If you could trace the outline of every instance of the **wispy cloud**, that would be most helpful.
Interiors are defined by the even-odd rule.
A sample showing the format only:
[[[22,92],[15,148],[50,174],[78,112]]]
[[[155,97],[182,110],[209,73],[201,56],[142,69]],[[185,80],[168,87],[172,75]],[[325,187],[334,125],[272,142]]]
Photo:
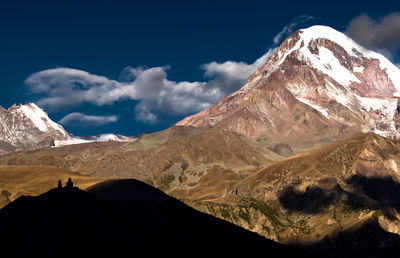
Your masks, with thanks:
[[[362,14],[352,20],[349,24],[347,30],[347,34],[355,40],[361,44],[369,48],[380,51],[381,53],[385,54],[389,57],[395,51],[400,50],[400,12],[396,12],[375,20],[371,18],[366,14]]]
[[[58,68],[47,70],[32,74],[26,81],[26,85],[30,88],[32,92],[43,96],[38,100],[38,104],[50,111],[65,111],[84,103],[88,103],[99,106],[107,105],[111,105],[117,101],[125,99],[138,100],[139,104],[135,108],[137,119],[147,122],[155,123],[158,119],[158,115],[163,114],[171,116],[194,112],[198,111],[213,104],[225,94],[223,90],[214,85],[216,87],[209,87],[206,82],[176,82],[167,79],[167,67],[155,67],[146,69],[128,67],[124,69],[124,75],[131,75],[131,81],[117,81],[105,77],[92,74],[79,70],[67,68]]]
[[[110,123],[118,121],[118,117],[114,115],[108,116],[99,116],[87,115],[83,113],[76,112],[68,114],[59,121],[60,124],[65,125],[83,127],[93,127],[105,125]]]
[[[281,43],[281,41],[293,33],[294,29],[298,26],[307,22],[313,19],[313,16],[305,15],[300,15],[300,16],[293,18],[288,25],[284,26],[282,30],[273,38],[273,43],[275,46]]]

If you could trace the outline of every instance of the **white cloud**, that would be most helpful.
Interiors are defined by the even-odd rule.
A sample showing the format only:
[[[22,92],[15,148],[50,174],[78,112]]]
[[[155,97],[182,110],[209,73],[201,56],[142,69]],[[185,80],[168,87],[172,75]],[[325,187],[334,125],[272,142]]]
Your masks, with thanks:
[[[211,105],[224,96],[225,92],[218,88],[214,87],[208,87],[206,82],[176,82],[167,79],[166,67],[155,67],[147,69],[127,67],[123,70],[124,74],[130,76],[131,81],[116,81],[105,77],[92,74],[79,70],[67,68],[59,68],[51,69],[32,74],[25,82],[29,89],[33,92],[42,96],[37,103],[48,110],[53,111],[67,110],[80,104],[86,103],[90,103],[98,106],[109,105],[122,99],[140,100],[139,104],[135,109],[139,119],[148,122],[156,122],[159,114],[172,116],[195,112]]]
[[[199,66],[204,71],[205,81],[201,82],[172,81],[167,78],[168,67],[154,67],[150,68],[140,67],[126,67],[122,72],[119,80],[110,79],[106,77],[93,74],[80,70],[68,68],[58,68],[41,71],[30,75],[25,82],[31,92],[39,95],[38,105],[49,111],[65,111],[85,103],[89,103],[97,106],[110,105],[124,99],[135,100],[139,102],[135,107],[135,119],[152,124],[160,122],[165,117],[175,117],[191,114],[202,110],[216,103],[224,97],[241,88],[249,76],[261,66],[266,63],[269,57],[276,52],[278,47],[270,49],[259,58],[252,63],[229,61],[219,63],[214,61]],[[279,43],[283,37],[291,33],[296,26],[310,20],[311,16],[302,15],[292,20],[290,24],[284,27],[280,33],[274,37],[274,44]],[[60,122],[67,123],[73,121],[84,120],[89,117],[81,113],[72,113],[63,118]],[[115,122],[105,119],[101,121]]]
[[[241,62],[227,61],[223,63],[218,63],[214,61],[210,63],[204,64],[200,67],[205,70],[205,75],[209,77],[218,76],[223,76],[228,77],[235,80],[246,80],[256,69],[265,64],[269,57],[276,52],[277,48],[273,48],[268,50],[264,55],[257,59],[254,63],[250,64],[244,63],[246,62]]]
[[[235,91],[241,88],[246,81],[248,77],[264,64],[266,63],[270,56],[276,52],[278,48],[272,48],[254,62],[252,64],[248,64],[244,62],[227,61],[222,63],[212,62],[201,65],[200,68],[206,72],[204,74],[206,78],[211,79],[206,83],[208,88],[217,89],[222,92],[222,97],[226,96]]]
[[[68,114],[59,121],[60,124],[65,125],[84,127],[94,127],[103,125],[118,121],[118,117],[114,115],[110,116],[97,116],[87,115],[82,113],[76,112]]]
[[[139,68],[127,67],[121,72],[121,81],[113,80],[103,76],[96,75],[80,70],[68,68],[58,68],[41,71],[33,74],[26,79],[25,83],[32,92],[41,96],[37,103],[49,111],[57,111],[68,110],[81,104],[88,103],[99,106],[110,105],[122,99],[138,100],[140,102],[135,106],[136,119],[149,123],[158,123],[161,116],[178,116],[197,112],[211,106],[225,96],[239,89],[248,77],[274,53],[277,49],[271,49],[252,64],[241,62],[228,61],[223,63],[211,62],[201,66],[208,81],[202,82],[172,81],[167,78],[168,67]],[[69,121],[62,118],[62,122]]]

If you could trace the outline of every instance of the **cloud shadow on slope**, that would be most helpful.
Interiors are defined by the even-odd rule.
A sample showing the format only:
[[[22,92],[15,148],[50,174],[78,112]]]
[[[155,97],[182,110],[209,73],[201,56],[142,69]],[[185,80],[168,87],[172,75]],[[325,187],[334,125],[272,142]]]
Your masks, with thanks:
[[[343,190],[338,184],[330,190],[327,190],[317,186],[309,187],[304,191],[297,190],[293,184],[280,192],[279,200],[284,208],[294,211],[312,214],[322,212],[332,204],[339,203],[345,195],[344,200],[349,200],[362,206],[367,207],[373,210],[380,210],[383,212],[376,213],[365,222],[357,226],[352,227],[340,233],[336,233],[317,242],[307,245],[293,244],[316,255],[329,258],[338,257],[344,258],[351,257],[363,257],[367,258],[378,257],[399,257],[400,249],[400,236],[386,231],[382,228],[377,220],[378,216],[385,216],[390,220],[392,219],[397,220],[391,214],[393,208],[400,212],[400,184],[396,182],[390,177],[367,177],[359,175],[355,175],[347,180],[349,192]]]
[[[355,190],[364,194],[368,198],[373,201],[365,204],[371,208],[376,209],[394,208],[400,211],[400,184],[396,182],[390,177],[378,178],[380,177],[368,177],[356,175],[347,180],[347,183],[351,185]]]
[[[343,191],[338,185],[330,190],[326,190],[321,188],[317,186],[310,186],[303,192],[296,189],[294,185],[289,186],[279,193],[278,199],[283,207],[288,210],[301,212],[305,213],[314,214],[321,212],[339,199],[340,195]]]
[[[396,182],[390,177],[385,177],[381,178],[377,177],[367,177],[359,175],[354,175],[346,181],[347,185],[346,189],[351,189],[348,191],[343,190],[338,184],[330,189],[325,189],[318,186],[308,186],[305,191],[296,190],[296,185],[291,185],[287,187],[279,193],[278,198],[279,201],[284,208],[289,210],[311,214],[314,214],[322,212],[332,204],[336,203],[342,199],[344,200],[348,199],[365,207],[372,209],[380,209],[384,210],[388,208],[396,208],[400,213],[400,184]]]

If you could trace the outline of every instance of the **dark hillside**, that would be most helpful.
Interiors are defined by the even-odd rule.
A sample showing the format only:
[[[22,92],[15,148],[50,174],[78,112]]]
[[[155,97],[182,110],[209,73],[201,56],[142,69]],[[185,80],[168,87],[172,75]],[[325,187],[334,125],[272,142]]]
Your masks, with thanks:
[[[94,186],[86,192],[75,187],[71,188],[53,189],[37,197],[21,197],[0,210],[0,243],[2,257],[43,257],[108,256],[112,257],[123,256],[136,256],[143,251],[150,256],[157,254],[180,256],[219,254],[233,254],[262,252],[264,257],[292,257],[301,255],[298,250],[279,244],[227,222],[199,212],[154,188],[136,180],[115,180]]]

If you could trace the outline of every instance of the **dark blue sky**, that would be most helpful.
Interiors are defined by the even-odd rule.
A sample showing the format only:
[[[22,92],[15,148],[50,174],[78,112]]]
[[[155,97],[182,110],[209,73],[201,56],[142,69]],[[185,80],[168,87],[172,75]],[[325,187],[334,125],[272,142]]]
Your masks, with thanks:
[[[37,102],[47,94],[43,92],[32,92],[32,88],[28,88],[25,81],[31,74],[49,69],[64,67],[85,71],[92,75],[103,76],[111,80],[121,81],[121,73],[124,68],[144,66],[143,70],[154,67],[169,67],[166,71],[168,80],[177,82],[186,81],[190,82],[211,80],[203,75],[205,71],[198,66],[214,61],[221,63],[229,60],[251,64],[273,46],[273,38],[295,18],[302,15],[313,18],[295,28],[299,28],[317,24],[327,25],[344,32],[350,22],[361,14],[367,14],[371,19],[378,20],[393,13],[400,11],[400,1],[255,1],[251,0],[235,2],[231,1],[82,1],[7,1],[1,1],[0,6],[0,70],[1,86],[0,105],[6,108],[15,103]],[[119,119],[104,125],[67,123],[65,127],[69,132],[79,135],[98,134],[108,132],[132,135],[164,129],[193,111],[176,113],[172,111],[160,113],[157,120],[151,123],[139,120],[135,107],[140,101],[125,98],[103,104],[95,104],[89,101],[83,101],[64,108],[44,108],[55,122],[75,111],[86,115],[108,117],[115,116]],[[398,49],[391,49],[392,59],[398,62]]]

